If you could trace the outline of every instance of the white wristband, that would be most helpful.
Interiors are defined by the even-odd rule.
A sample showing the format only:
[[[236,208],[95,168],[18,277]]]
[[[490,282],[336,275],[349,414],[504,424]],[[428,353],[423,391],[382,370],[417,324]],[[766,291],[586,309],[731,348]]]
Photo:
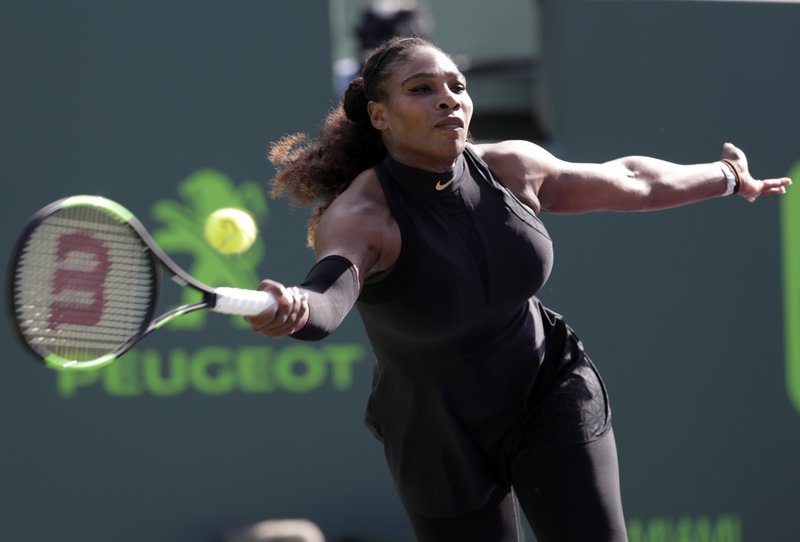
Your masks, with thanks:
[[[722,195],[722,197],[731,195],[734,193],[736,186],[736,177],[734,173],[727,164],[723,162],[719,162],[720,167],[725,177],[727,183],[725,192]]]

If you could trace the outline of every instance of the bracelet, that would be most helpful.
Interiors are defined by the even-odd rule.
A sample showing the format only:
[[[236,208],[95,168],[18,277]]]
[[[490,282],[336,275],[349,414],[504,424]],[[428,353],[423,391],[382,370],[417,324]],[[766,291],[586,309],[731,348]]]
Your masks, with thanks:
[[[722,159],[720,167],[726,179],[727,185],[726,189],[722,196],[726,196],[738,193],[741,185],[741,179],[738,170],[732,162],[726,159]]]

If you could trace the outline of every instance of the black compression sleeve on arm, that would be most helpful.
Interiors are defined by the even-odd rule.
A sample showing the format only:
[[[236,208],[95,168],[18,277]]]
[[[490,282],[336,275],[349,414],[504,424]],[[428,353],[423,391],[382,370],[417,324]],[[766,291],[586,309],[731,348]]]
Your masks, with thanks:
[[[321,259],[312,267],[300,288],[308,293],[309,317],[308,321],[303,328],[290,336],[302,340],[319,340],[325,337],[335,330],[353,306],[359,294],[359,289],[356,269],[350,261],[341,256],[333,255]]]

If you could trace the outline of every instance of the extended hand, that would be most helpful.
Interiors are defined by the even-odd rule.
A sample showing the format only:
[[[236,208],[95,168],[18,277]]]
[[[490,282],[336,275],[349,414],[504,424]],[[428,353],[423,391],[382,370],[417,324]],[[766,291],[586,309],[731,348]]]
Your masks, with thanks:
[[[747,158],[743,152],[731,143],[724,143],[723,149],[722,158],[728,160],[738,169],[740,181],[740,186],[738,194],[746,199],[750,202],[754,202],[758,197],[763,195],[780,194],[786,193],[786,187],[792,184],[792,180],[787,177],[758,180],[753,177],[749,170]]]

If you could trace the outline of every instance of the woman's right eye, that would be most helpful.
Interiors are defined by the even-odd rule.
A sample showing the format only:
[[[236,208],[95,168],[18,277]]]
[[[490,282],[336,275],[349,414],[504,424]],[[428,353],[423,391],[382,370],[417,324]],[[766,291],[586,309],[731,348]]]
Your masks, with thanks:
[[[416,86],[411,88],[410,91],[413,93],[424,93],[429,91],[430,87],[427,85],[419,85],[421,86]]]

